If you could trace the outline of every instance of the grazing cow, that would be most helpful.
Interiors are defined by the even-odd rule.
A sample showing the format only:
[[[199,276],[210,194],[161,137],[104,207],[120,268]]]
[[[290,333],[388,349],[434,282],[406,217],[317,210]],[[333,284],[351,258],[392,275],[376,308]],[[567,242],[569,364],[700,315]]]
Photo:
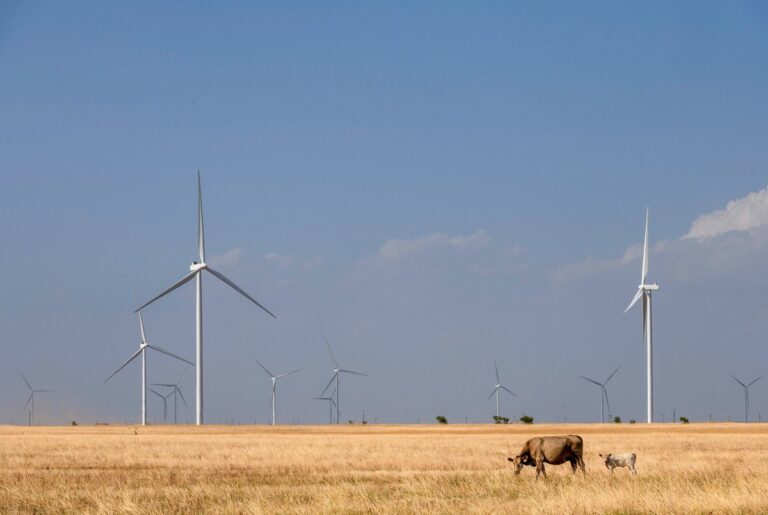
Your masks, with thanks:
[[[599,454],[604,460],[606,466],[613,474],[614,468],[621,467],[628,467],[634,476],[637,474],[635,466],[636,458],[636,453],[614,454],[609,454],[611,453],[605,455]]]
[[[546,475],[544,464],[560,465],[568,461],[571,465],[573,473],[576,473],[578,466],[586,475],[583,457],[583,439],[577,435],[569,435],[565,436],[553,436],[532,438],[525,443],[521,451],[513,458],[511,457],[507,460],[515,464],[515,474],[518,475],[524,465],[536,467],[536,478],[538,479],[540,474]]]

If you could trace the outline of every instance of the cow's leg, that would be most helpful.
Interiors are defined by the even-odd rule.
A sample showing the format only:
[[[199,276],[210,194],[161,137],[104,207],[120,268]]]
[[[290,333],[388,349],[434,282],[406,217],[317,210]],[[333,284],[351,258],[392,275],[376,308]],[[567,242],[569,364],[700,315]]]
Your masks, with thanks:
[[[581,469],[583,474],[586,475],[585,467],[585,463],[582,456],[578,455],[580,456],[577,456],[578,464],[579,465]]]
[[[576,459],[571,459],[569,460],[572,468],[572,474],[576,474],[578,466],[578,458],[574,458]]]
[[[537,461],[537,467],[536,465],[537,471],[537,479],[539,478],[539,474],[543,475],[545,479],[546,478],[547,478],[545,467],[543,461]]]

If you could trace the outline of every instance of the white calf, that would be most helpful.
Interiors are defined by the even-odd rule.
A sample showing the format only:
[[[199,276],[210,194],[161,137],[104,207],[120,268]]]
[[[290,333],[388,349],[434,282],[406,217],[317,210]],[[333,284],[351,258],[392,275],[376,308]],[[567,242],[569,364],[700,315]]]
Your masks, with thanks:
[[[627,453],[625,454],[606,454],[608,455],[599,454],[600,457],[604,458],[605,466],[613,473],[614,468],[619,467],[628,467],[631,472],[635,475],[637,474],[635,466],[636,458],[636,453]]]

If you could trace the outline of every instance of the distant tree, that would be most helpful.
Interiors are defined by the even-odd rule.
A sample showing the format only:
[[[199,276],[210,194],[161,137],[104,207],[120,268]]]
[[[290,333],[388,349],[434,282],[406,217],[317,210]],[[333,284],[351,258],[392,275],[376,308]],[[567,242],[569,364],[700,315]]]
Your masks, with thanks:
[[[636,420],[634,419],[630,419],[629,423],[631,424],[635,424],[636,422]]]
[[[72,426],[78,426],[78,423],[77,422],[73,420],[71,423]]]
[[[447,424],[448,422],[447,418],[445,416],[439,415],[440,416],[436,416],[435,418],[438,424]]]
[[[533,424],[534,422],[534,418],[530,416],[526,415],[522,415],[519,420],[523,423],[526,424]]]
[[[498,416],[492,416],[493,419],[496,424],[507,424],[509,423],[509,419],[508,417]]]
[[[613,418],[613,422],[617,424],[621,424],[622,422],[621,418],[620,416],[616,416]]]
[[[689,419],[687,417],[681,416],[679,418],[680,422],[684,424],[688,424],[689,423]]]

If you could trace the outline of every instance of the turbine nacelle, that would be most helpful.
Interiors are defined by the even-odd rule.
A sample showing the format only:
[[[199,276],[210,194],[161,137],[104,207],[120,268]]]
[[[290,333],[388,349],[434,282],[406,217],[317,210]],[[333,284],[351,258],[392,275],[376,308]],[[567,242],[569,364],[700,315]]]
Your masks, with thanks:
[[[657,291],[660,289],[659,284],[656,283],[652,284],[642,284],[637,287],[640,289],[646,291]]]
[[[207,268],[207,264],[203,263],[193,262],[190,266],[190,271],[193,272],[197,272],[203,270]]]

